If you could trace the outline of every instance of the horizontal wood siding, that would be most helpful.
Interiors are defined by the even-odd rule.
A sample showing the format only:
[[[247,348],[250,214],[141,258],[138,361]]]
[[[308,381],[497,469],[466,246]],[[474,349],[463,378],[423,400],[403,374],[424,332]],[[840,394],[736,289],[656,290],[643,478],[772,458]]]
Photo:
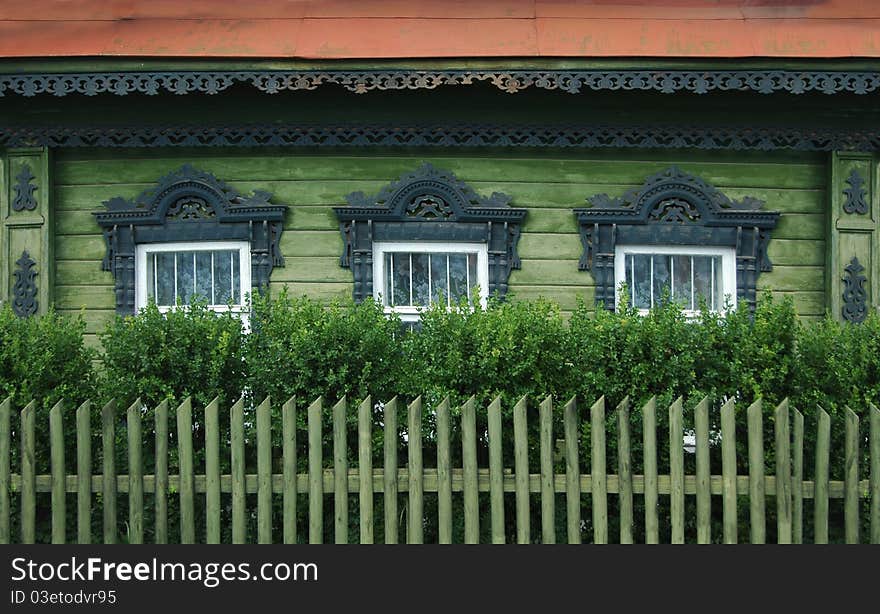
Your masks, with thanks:
[[[97,333],[114,311],[113,277],[99,268],[105,245],[92,213],[102,208],[101,202],[115,196],[133,197],[185,162],[211,172],[243,193],[261,189],[272,192],[275,201],[291,206],[280,246],[287,265],[273,271],[272,288],[287,285],[292,292],[326,300],[351,296],[351,272],[338,266],[342,245],[332,207],[345,204],[345,195],[354,191],[374,192],[425,160],[451,171],[486,196],[497,190],[512,196],[514,205],[529,208],[519,248],[523,268],[511,274],[511,292],[519,298],[532,299],[542,296],[558,301],[565,312],[574,309],[578,296],[591,303],[595,294],[591,274],[577,270],[581,247],[572,208],[584,205],[587,197],[603,192],[615,197],[641,184],[647,177],[673,164],[706,180],[733,198],[752,196],[766,201],[766,208],[783,213],[768,250],[775,269],[759,278],[759,287],[792,297],[801,316],[814,317],[824,314],[824,246],[826,167],[824,156],[811,154],[620,151],[577,154],[570,152],[522,157],[522,153],[473,156],[465,152],[423,155],[390,155],[380,152],[351,155],[302,155],[288,151],[64,150],[55,157],[56,249],[56,307],[66,313],[84,309],[89,334]]]

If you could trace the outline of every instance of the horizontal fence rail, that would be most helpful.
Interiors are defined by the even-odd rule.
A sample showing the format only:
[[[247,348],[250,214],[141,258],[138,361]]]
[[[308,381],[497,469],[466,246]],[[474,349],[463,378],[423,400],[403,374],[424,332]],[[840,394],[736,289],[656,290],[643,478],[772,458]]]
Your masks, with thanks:
[[[147,532],[157,544],[170,541],[172,526],[182,543],[207,542],[373,542],[379,532],[386,543],[422,543],[428,525],[439,543],[463,542],[622,542],[686,542],[763,543],[768,540],[768,516],[773,520],[772,534],[779,543],[828,542],[830,522],[842,522],[844,541],[880,543],[880,410],[870,405],[865,435],[860,435],[859,417],[847,408],[839,420],[842,437],[832,438],[832,417],[820,408],[813,426],[786,400],[767,413],[759,398],[738,423],[733,400],[728,400],[713,417],[709,399],[702,399],[689,411],[680,397],[666,409],[667,434],[658,434],[658,406],[654,399],[635,409],[626,398],[609,413],[603,396],[583,412],[574,399],[558,406],[550,396],[536,403],[523,396],[506,418],[499,398],[480,413],[473,397],[456,409],[446,399],[425,413],[421,397],[406,406],[397,399],[375,404],[368,396],[354,409],[344,397],[331,406],[320,397],[304,408],[292,398],[278,408],[268,398],[252,409],[240,401],[224,409],[216,399],[197,412],[188,398],[174,410],[175,422],[169,429],[170,405],[163,401],[145,423],[146,408],[138,400],[122,413],[112,401],[99,411],[101,424],[93,430],[90,402],[73,409],[59,401],[48,413],[48,474],[38,474],[37,403],[30,402],[15,417],[10,399],[0,402],[0,543],[36,541],[37,518],[49,518],[51,543],[143,542]],[[843,441],[843,475],[831,480],[832,440]],[[804,467],[805,430],[815,428],[814,467]],[[143,433],[155,436],[149,474],[145,471]],[[685,423],[693,425],[691,450],[684,447]],[[68,445],[64,424],[74,424],[75,445]],[[16,472],[12,472],[12,443],[20,445]],[[738,457],[737,438],[747,445],[747,458]],[[766,475],[767,451],[772,451],[773,475]],[[100,437],[100,459],[95,459],[92,440]],[[116,472],[120,457],[126,459],[125,473]],[[657,453],[668,435],[667,455]],[[870,462],[859,467],[864,451]],[[642,429],[633,433],[633,417]],[[562,424],[560,440],[553,428]]]

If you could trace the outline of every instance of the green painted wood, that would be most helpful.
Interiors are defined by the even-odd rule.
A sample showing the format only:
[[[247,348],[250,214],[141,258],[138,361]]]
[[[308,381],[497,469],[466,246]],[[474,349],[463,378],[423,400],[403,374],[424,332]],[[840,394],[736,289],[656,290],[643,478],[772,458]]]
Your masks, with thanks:
[[[205,509],[206,517],[206,543],[213,544],[220,544],[221,523],[220,512],[221,508],[220,489],[219,428],[219,400],[216,396],[205,408],[205,453],[206,505]]]
[[[21,540],[23,544],[35,544],[36,524],[36,486],[35,479],[36,473],[35,460],[35,424],[36,402],[32,400],[21,412],[20,416],[21,432],[21,492],[20,496],[21,504]]]
[[[747,410],[748,436],[749,476],[750,522],[750,532],[751,542],[761,544],[766,542],[765,486],[764,473],[763,420],[762,400],[758,398]]]
[[[282,440],[283,504],[283,540],[285,544],[292,544],[297,543],[297,464],[296,433],[297,427],[296,404],[296,396],[287,400],[282,407]]]
[[[436,414],[438,497],[438,541],[442,544],[452,544],[452,498],[450,432],[450,405],[448,396],[437,406]]]
[[[193,460],[192,427],[192,413],[191,400],[188,396],[178,407],[176,413],[177,439],[178,445],[179,485],[180,519],[180,539],[182,544],[190,544],[195,543],[194,479]]]
[[[237,544],[242,544],[246,542],[247,523],[246,510],[245,455],[244,422],[244,402],[240,398],[232,407],[230,411],[230,432],[232,519],[232,543]]]
[[[828,543],[829,492],[828,494],[829,480],[830,428],[830,417],[822,408],[818,408],[817,423],[816,455],[814,481],[814,542],[822,544]]]
[[[531,542],[530,527],[529,484],[528,444],[527,421],[527,399],[524,395],[516,404],[514,408],[514,453],[515,497],[517,544],[527,544]]]
[[[51,539],[53,544],[64,544],[66,540],[65,524],[66,520],[65,458],[64,449],[65,445],[63,423],[63,401],[58,401],[49,412],[50,449],[51,491]]]
[[[466,544],[474,544],[479,543],[479,517],[477,448],[475,399],[471,396],[461,408],[462,440],[463,497],[464,501],[464,540]]]
[[[258,543],[265,544],[272,544],[272,449],[271,426],[271,399],[267,396],[256,409],[257,463],[258,486],[257,491],[257,534]]]
[[[645,510],[645,522],[646,544],[659,544],[658,491],[657,444],[656,437],[656,398],[652,397],[642,408],[643,437],[644,490]]]
[[[880,410],[873,404],[869,402],[870,426],[870,480],[869,484],[870,506],[870,518],[871,544],[880,544]]]
[[[722,496],[723,524],[723,542],[727,544],[735,544],[738,540],[737,513],[737,488],[736,477],[737,473],[736,448],[735,399],[729,399],[723,406],[721,410],[722,476],[723,491]]]
[[[542,536],[542,544],[552,544],[556,543],[555,518],[555,499],[554,484],[555,478],[553,466],[553,408],[552,397],[548,396],[539,406],[539,444],[540,466],[541,502]]]
[[[684,471],[683,428],[683,405],[682,400],[680,396],[669,408],[669,445],[670,467],[670,496],[671,540],[673,544],[684,544]]]
[[[564,410],[564,423],[566,478],[565,488],[566,496],[567,538],[569,544],[581,544],[581,497],[579,451],[579,420],[576,397],[572,397],[566,404]]]
[[[117,490],[115,460],[115,424],[116,404],[115,400],[111,400],[102,409],[102,467],[103,531],[104,544],[115,544],[117,540],[117,515],[116,500]]]
[[[605,431],[605,400],[604,395],[592,405],[590,412],[591,418],[591,455],[592,513],[594,536],[594,544],[608,544],[607,482]]]
[[[630,400],[627,395],[617,406],[618,430],[618,443],[617,447],[619,486],[620,522],[620,544],[633,544],[633,493],[631,457],[630,430],[629,416]]]
[[[384,431],[383,444],[384,451],[383,474],[384,509],[384,535],[386,544],[398,544],[399,533],[398,516],[398,492],[397,483],[398,459],[398,442],[397,397],[394,397],[383,406]]]
[[[804,418],[801,412],[795,409],[793,415],[792,436],[793,440],[792,447],[792,543],[797,544],[803,543],[803,520],[804,476],[803,472],[804,454]]]
[[[91,402],[87,400],[76,409],[77,467],[77,544],[91,544],[91,492],[92,470],[91,425],[90,420]],[[2,408],[0,408],[0,422],[3,421]],[[0,444],[0,458],[2,458],[2,444]]]
[[[489,466],[490,489],[491,540],[493,544],[502,544],[506,542],[503,479],[503,437],[501,411],[501,397],[497,396],[488,407]]]
[[[348,487],[347,480],[348,472],[347,443],[347,428],[346,424],[347,410],[347,400],[344,395],[332,408],[333,434],[334,514],[334,541],[338,544],[344,544],[348,542]]]
[[[309,494],[309,543],[323,543],[323,456],[321,430],[321,423],[323,411],[323,398],[319,397],[307,408],[308,438],[308,472]]]
[[[792,477],[791,454],[790,412],[788,399],[784,399],[776,408],[774,414],[775,447],[776,467],[775,475],[776,479],[777,529],[777,542],[781,544],[792,544]]]
[[[168,401],[163,399],[154,411],[155,435],[155,471],[154,494],[155,531],[155,543],[160,544],[168,543]]]
[[[0,544],[7,544],[11,543],[10,519],[11,513],[10,481],[11,443],[11,399],[7,397],[0,404]]]
[[[421,397],[417,397],[408,407],[408,481],[409,499],[407,516],[408,520],[408,526],[407,537],[408,543],[418,544],[423,543],[423,502],[424,498],[423,487],[422,436],[422,402]]]
[[[696,475],[697,531],[697,542],[701,544],[711,543],[711,513],[709,435],[709,397],[704,397],[696,406],[694,415],[696,447],[695,451]]]
[[[129,544],[143,544],[143,494],[144,490],[143,477],[142,444],[142,428],[141,419],[143,408],[141,401],[137,399],[127,410],[128,468],[128,503],[129,507],[128,530]]]
[[[845,487],[844,510],[845,540],[849,544],[859,543],[859,433],[859,417],[847,406],[844,411],[845,419],[845,464],[844,469]]]
[[[358,464],[359,484],[359,511],[360,543],[371,544],[374,540],[372,465],[372,398],[368,395],[360,404],[358,408],[358,448],[359,460]]]

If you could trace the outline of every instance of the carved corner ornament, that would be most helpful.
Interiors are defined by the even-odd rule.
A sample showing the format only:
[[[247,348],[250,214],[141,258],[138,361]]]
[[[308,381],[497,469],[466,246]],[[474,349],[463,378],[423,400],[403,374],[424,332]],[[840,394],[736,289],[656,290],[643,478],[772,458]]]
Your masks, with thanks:
[[[845,197],[843,208],[844,212],[848,214],[865,214],[870,210],[866,199],[867,193],[864,187],[865,181],[857,169],[852,169],[851,173],[845,181],[850,187],[843,190]]]
[[[13,295],[12,308],[16,316],[23,318],[35,315],[38,309],[36,278],[37,272],[34,268],[37,263],[30,256],[26,249],[16,263],[17,267],[14,273],[15,281],[13,287]]]
[[[849,264],[845,268],[845,273],[843,277],[844,284],[842,314],[844,320],[853,323],[861,323],[866,319],[868,312],[866,283],[868,278],[863,274],[864,270],[857,257],[853,257]]]
[[[15,195],[12,202],[12,209],[17,212],[26,210],[31,211],[36,208],[37,202],[34,194],[37,190],[37,186],[32,183],[35,178],[29,165],[25,163],[16,177],[16,182],[13,188]]]

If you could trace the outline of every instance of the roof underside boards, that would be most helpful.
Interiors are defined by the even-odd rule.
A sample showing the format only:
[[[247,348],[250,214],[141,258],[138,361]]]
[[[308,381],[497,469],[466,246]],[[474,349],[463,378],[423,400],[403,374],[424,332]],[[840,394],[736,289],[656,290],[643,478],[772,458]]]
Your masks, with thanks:
[[[3,0],[0,4],[0,58],[86,56],[345,59],[518,57],[817,58],[880,57],[880,2],[873,0],[294,0],[257,0],[250,2],[221,2],[214,0]]]

